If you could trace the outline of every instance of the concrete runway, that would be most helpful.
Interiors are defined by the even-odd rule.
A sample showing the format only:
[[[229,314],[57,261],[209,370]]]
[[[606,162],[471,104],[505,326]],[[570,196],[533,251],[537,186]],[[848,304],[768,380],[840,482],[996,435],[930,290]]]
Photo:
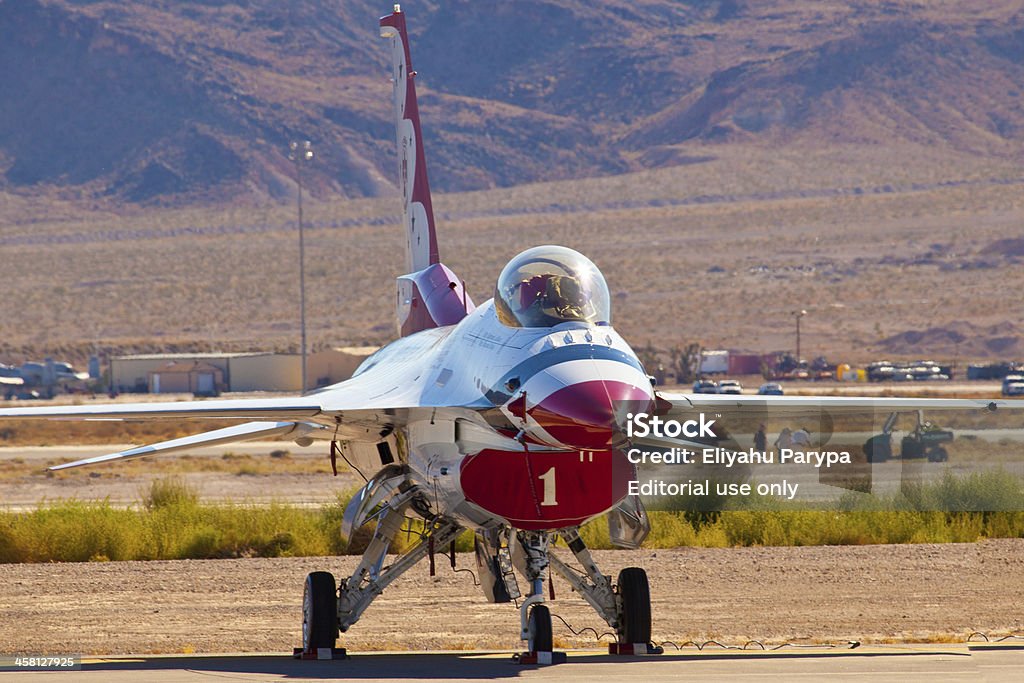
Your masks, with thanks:
[[[552,666],[517,665],[508,653],[448,652],[426,653],[360,653],[344,661],[297,661],[285,655],[239,655],[106,657],[84,659],[81,671],[48,673],[34,672],[0,673],[0,681],[38,680],[56,677],[86,681],[121,682],[147,681],[184,682],[220,680],[272,681],[311,680],[416,681],[432,680],[457,681],[517,679],[547,681],[584,681],[588,683],[635,681],[647,683],[694,680],[813,681],[835,676],[845,681],[869,680],[876,682],[937,681],[1019,681],[1024,667],[1024,640],[1001,644],[903,645],[862,647],[855,649],[786,649],[773,652],[689,649],[660,656],[617,658],[594,650],[569,652],[568,662]]]

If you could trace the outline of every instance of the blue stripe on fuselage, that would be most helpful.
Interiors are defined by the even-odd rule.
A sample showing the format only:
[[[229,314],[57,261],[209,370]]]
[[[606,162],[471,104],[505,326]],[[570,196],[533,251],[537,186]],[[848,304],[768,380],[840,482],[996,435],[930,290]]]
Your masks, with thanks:
[[[606,346],[585,343],[566,345],[542,352],[526,359],[504,374],[486,393],[487,398],[495,405],[501,405],[507,402],[515,392],[508,392],[507,383],[514,378],[518,378],[520,387],[524,385],[535,375],[545,369],[564,362],[587,359],[616,361],[625,363],[638,370],[642,374],[646,373],[636,357],[623,351]]]

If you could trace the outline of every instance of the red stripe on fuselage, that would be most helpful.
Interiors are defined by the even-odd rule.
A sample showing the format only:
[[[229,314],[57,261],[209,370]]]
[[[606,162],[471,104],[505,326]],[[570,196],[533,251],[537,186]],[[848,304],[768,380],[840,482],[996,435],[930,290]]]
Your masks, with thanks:
[[[460,471],[460,483],[467,499],[490,513],[504,518],[513,526],[520,529],[543,530],[579,525],[613,507],[627,495],[629,481],[635,478],[635,468],[621,451],[604,450],[573,452],[509,452],[486,449],[464,459]]]

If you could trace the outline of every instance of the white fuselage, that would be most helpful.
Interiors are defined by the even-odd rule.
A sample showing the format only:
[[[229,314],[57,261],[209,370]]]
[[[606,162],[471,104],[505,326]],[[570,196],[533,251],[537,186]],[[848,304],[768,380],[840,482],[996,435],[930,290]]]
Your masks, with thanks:
[[[395,410],[397,424],[389,434],[387,424],[377,433],[363,428],[338,431],[344,457],[366,478],[384,466],[378,443],[385,440],[396,462],[408,465],[410,481],[428,491],[435,512],[454,517],[469,528],[510,523],[466,500],[459,475],[464,458],[487,448],[512,453],[551,451],[575,453],[576,445],[557,440],[531,414],[513,414],[507,404],[525,392],[528,405],[542,404],[547,397],[574,385],[604,380],[623,383],[650,397],[651,385],[629,345],[609,326],[569,321],[550,328],[514,328],[503,325],[496,316],[490,300],[455,325],[430,329],[396,340],[369,357],[347,381],[322,390],[325,405],[329,405],[328,393],[359,397],[366,408],[410,406],[409,411]]]

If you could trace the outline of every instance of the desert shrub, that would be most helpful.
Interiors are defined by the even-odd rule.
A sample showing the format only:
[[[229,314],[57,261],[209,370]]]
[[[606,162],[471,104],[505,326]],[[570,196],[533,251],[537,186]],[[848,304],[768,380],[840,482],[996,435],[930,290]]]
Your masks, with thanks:
[[[645,543],[650,544],[655,547],[697,546],[702,544],[698,541],[698,532],[686,517],[685,513],[661,512],[651,512],[650,517],[652,529],[650,535]],[[604,526],[607,530],[607,522]]]
[[[318,509],[305,509],[282,503],[212,505],[198,503],[185,488],[184,494],[154,496],[152,504],[128,509],[113,507],[106,502],[66,501],[44,504],[29,512],[0,512],[0,563],[24,562],[277,557],[343,554],[351,551],[342,544],[338,531],[347,499],[345,494]],[[652,530],[644,545],[649,548],[796,545],[850,545],[876,543],[967,542],[984,538],[1024,537],[1024,511],[954,512],[909,509],[905,499],[896,495],[889,500],[845,499],[833,510],[779,509],[724,510],[714,521],[695,522],[683,511],[650,511]],[[606,517],[601,517],[580,529],[583,540],[593,549],[611,548]],[[409,520],[391,548],[393,552],[403,552],[419,540],[423,521]],[[456,541],[456,550],[467,553],[473,549],[473,534],[465,531]],[[372,533],[373,522],[363,528]]]
[[[205,525],[194,530],[181,548],[181,557],[191,559],[211,559],[222,557],[223,540],[220,531],[210,526]]]
[[[12,519],[6,518],[0,521],[0,563],[18,563],[30,561],[29,560],[26,550],[16,537]]]
[[[134,559],[144,552],[147,540],[144,528],[129,510],[112,508],[107,502],[92,502],[66,501],[60,503],[40,506],[31,512],[16,514],[8,513],[1,527],[6,530],[0,537],[0,560],[9,561],[43,562],[48,561],[85,561],[95,558],[115,560]]]
[[[1020,478],[1000,468],[957,476],[951,469],[946,469],[938,482],[910,483],[903,485],[901,492],[909,508],[917,510],[933,510],[951,512],[961,512],[978,511],[983,512],[1024,510],[1024,484]]]
[[[152,510],[172,506],[193,506],[198,502],[199,496],[197,488],[186,481],[182,476],[170,476],[153,480],[142,494],[142,504],[148,510]]]
[[[613,547],[610,542],[608,525],[606,516],[602,516],[581,527],[579,533],[581,538],[588,547],[594,549],[609,549]],[[651,512],[649,515],[659,514]]]

